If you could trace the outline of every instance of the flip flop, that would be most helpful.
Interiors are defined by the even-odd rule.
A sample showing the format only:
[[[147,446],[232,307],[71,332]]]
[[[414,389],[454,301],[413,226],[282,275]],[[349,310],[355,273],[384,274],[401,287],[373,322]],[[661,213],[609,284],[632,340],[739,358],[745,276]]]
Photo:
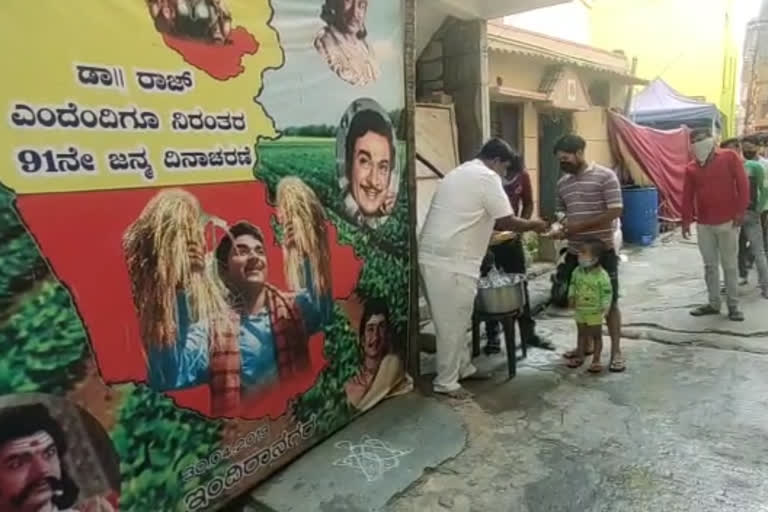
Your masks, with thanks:
[[[577,369],[584,365],[585,359],[581,358],[574,357],[567,360],[566,366],[571,369]]]
[[[573,359],[577,357],[577,352],[576,350],[573,350],[566,352],[563,354],[563,358],[566,359]],[[590,356],[594,354],[594,351],[586,351],[584,356]]]
[[[445,397],[456,400],[470,400],[474,398],[474,394],[462,387],[458,389],[453,391],[443,392],[435,392],[436,394],[445,396]]]
[[[587,371],[592,374],[599,374],[603,372],[604,370],[604,366],[600,363],[592,363],[588,369]]]
[[[626,371],[626,362],[622,359],[617,360],[612,360],[609,366],[609,371],[613,373],[621,373]]]

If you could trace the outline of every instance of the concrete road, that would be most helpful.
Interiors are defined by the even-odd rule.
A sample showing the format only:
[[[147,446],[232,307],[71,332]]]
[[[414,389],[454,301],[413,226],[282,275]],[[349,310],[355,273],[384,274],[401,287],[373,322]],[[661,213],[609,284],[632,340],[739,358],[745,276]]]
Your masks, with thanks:
[[[478,394],[474,402],[449,403],[463,418],[469,433],[466,447],[458,456],[429,472],[403,493],[390,501],[386,509],[392,512],[429,511],[518,512],[721,512],[768,511],[768,305],[751,286],[741,290],[746,322],[736,325],[725,318],[693,319],[687,309],[705,300],[701,263],[695,245],[674,238],[652,248],[627,253],[628,261],[622,265],[622,290],[628,370],[625,374],[596,376],[564,368],[559,354],[574,342],[573,322],[563,313],[551,312],[539,321],[540,333],[550,337],[560,350],[557,354],[533,351],[513,381],[503,381],[502,356],[480,363],[498,369],[498,379],[472,388]]]

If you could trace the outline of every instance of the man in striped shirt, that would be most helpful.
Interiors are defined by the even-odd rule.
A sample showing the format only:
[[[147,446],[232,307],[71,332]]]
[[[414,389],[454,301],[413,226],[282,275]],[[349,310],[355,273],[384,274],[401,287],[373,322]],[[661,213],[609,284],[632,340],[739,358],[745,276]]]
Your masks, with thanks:
[[[612,372],[624,372],[625,362],[620,349],[621,323],[621,315],[618,303],[618,269],[619,259],[614,243],[614,228],[616,221],[622,216],[623,206],[621,188],[617,176],[612,170],[593,163],[588,164],[585,159],[586,140],[577,135],[566,135],[559,140],[555,146],[554,151],[560,163],[560,168],[565,174],[557,184],[557,210],[565,213],[564,226],[561,235],[568,240],[568,252],[565,262],[567,280],[578,265],[577,253],[581,243],[589,239],[600,239],[607,248],[599,262],[610,276],[613,290],[612,306],[607,317],[607,323],[611,341],[611,362],[609,368]],[[572,362],[569,366],[573,367],[584,361],[573,361],[580,355],[574,350],[564,355]]]

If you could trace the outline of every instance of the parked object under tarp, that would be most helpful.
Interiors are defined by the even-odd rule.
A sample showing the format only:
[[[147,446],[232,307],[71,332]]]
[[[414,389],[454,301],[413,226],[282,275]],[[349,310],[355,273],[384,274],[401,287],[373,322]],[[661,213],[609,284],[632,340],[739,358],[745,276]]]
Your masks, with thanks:
[[[716,105],[685,96],[674,89],[662,79],[657,78],[633,98],[629,119],[638,124],[664,130],[676,129],[685,126],[692,128],[704,127],[711,128],[717,132],[721,131],[723,124],[723,116]]]
[[[684,175],[686,167],[690,160],[689,137],[689,130],[685,128],[664,131],[636,124],[620,114],[609,112],[608,120],[609,124],[608,130],[611,147],[615,161],[626,173],[624,181],[639,186],[654,186],[658,189],[660,199],[659,218],[666,222],[681,222]]]

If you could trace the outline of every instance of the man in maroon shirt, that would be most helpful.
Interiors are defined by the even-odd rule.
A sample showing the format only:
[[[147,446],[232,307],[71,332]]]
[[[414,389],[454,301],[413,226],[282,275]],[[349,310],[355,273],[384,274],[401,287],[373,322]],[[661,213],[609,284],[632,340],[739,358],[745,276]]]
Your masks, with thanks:
[[[695,158],[686,168],[683,193],[683,237],[689,239],[692,221],[697,220],[697,240],[704,264],[709,303],[690,311],[693,316],[719,315],[721,310],[720,279],[720,266],[722,265],[725,278],[729,319],[733,321],[743,321],[744,317],[738,306],[738,261],[739,229],[750,201],[747,175],[740,157],[731,150],[716,149],[710,129],[697,129],[690,134]]]
[[[503,181],[505,191],[512,207],[514,215],[529,220],[532,216],[534,207],[532,186],[530,175],[525,169],[520,155],[515,154],[516,158],[509,165],[507,178]],[[515,239],[490,247],[491,257],[486,257],[481,273],[486,276],[491,266],[491,261],[500,270],[506,273],[519,274],[526,274],[525,254],[521,238],[519,234]],[[555,350],[554,345],[538,336],[535,332],[535,323],[530,308],[530,302],[526,283],[525,290],[525,304],[523,313],[518,318],[518,323],[521,339],[526,345],[547,350]],[[487,343],[484,350],[487,355],[500,353],[500,341],[498,337],[499,323],[490,321],[486,325]]]

